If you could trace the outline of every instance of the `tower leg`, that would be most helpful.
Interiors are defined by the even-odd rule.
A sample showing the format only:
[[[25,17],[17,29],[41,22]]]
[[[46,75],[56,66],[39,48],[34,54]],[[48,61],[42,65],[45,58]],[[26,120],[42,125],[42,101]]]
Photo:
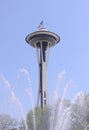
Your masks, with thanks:
[[[45,105],[48,105],[48,89],[47,74],[47,63],[48,61],[46,51],[47,51],[47,47],[48,43],[42,43],[44,42],[40,43],[40,51],[38,52],[37,50],[37,53],[39,53],[39,58],[38,59],[39,63],[38,61],[39,67],[39,85],[38,96],[37,103],[38,105],[40,101],[40,105],[42,109]]]

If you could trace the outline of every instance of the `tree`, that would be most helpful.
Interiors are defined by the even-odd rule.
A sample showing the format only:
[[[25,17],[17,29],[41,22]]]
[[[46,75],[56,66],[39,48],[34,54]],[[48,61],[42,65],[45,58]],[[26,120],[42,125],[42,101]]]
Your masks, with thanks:
[[[36,130],[45,130],[49,128],[49,118],[50,114],[49,107],[46,106],[44,109],[38,108],[40,107],[35,107],[34,112],[35,110],[35,120],[36,124],[34,124],[34,123],[33,119],[34,121],[33,116],[33,111],[32,110],[28,113],[27,118],[27,120],[28,130],[34,130],[34,125],[36,125]]]
[[[65,99],[61,101],[61,99],[60,99],[55,103],[54,107],[52,106],[48,107],[50,106],[46,106],[44,107],[46,108],[42,109],[38,107],[35,107],[34,112],[35,110],[35,114],[36,128],[38,130],[48,130],[51,126],[51,122],[54,128],[55,124],[56,126],[56,120],[59,120],[57,119],[58,115],[58,113],[59,109],[58,111],[59,105],[60,103],[60,106],[62,102],[63,103],[62,107],[64,108],[62,109],[65,109],[70,106],[70,101]],[[28,114],[27,116],[27,120],[28,130],[34,130],[34,123],[33,119],[34,121],[33,110],[31,110]],[[53,119],[52,117],[53,114]]]
[[[2,114],[1,116],[0,114],[0,130],[8,130],[17,124],[17,121],[16,120],[11,118],[10,116],[6,114]]]
[[[49,130],[50,127],[50,130],[66,130],[64,129],[69,130],[85,130],[83,129],[88,130],[89,128],[89,93],[83,92],[81,93],[79,93],[76,98],[75,102],[71,103],[69,100],[63,99],[58,99],[60,100],[56,102],[54,106],[46,107],[42,110],[38,107],[35,108],[36,125],[37,130]],[[32,117],[33,117],[32,109],[28,114],[27,118],[28,130],[34,130],[33,119]]]
[[[84,130],[89,124],[89,93],[83,92],[78,94],[76,100],[75,99],[75,103],[72,104],[72,105],[71,112],[72,110],[71,117],[71,129],[73,130],[77,129],[75,130]]]

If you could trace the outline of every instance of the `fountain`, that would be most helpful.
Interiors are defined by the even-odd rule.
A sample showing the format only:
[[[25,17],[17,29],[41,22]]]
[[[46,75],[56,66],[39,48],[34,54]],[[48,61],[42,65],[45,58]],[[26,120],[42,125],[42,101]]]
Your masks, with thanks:
[[[10,84],[8,80],[1,74],[0,77],[0,126],[0,130],[88,130],[89,128],[89,102],[89,94],[87,93],[78,93],[74,101],[75,102],[72,102],[66,99],[66,95],[69,88],[69,87],[74,85],[73,81],[71,80],[68,81],[64,88],[61,98],[59,96],[59,90],[60,84],[66,73],[64,69],[58,76],[56,88],[54,92],[53,99],[50,101],[53,102],[49,105],[48,99],[47,70],[48,63],[49,49],[55,45],[60,41],[60,37],[56,34],[47,30],[47,29],[43,28],[43,22],[41,22],[39,30],[32,33],[27,36],[25,40],[30,45],[35,48],[36,48],[38,60],[39,74],[39,83],[38,88],[39,86],[38,93],[37,106],[41,105],[37,109],[39,113],[37,117],[36,113],[36,109],[34,103],[32,92],[32,87],[30,77],[28,72],[25,68],[21,68],[17,77],[17,78],[16,82],[14,86]],[[26,114],[24,111],[24,105],[26,110],[28,108],[25,106],[29,104],[29,101],[26,105],[26,99],[23,106],[23,102],[26,97],[30,98],[32,112],[31,110],[30,114],[30,118],[32,122],[31,126],[29,128],[30,120],[28,124],[27,125],[28,119],[28,117],[26,120]],[[22,80],[22,82],[19,86],[19,82],[22,77],[22,75],[24,75],[26,80]],[[16,89],[20,89],[17,93]],[[29,106],[28,109],[30,110]],[[20,88],[21,85],[21,90]],[[29,110],[28,113],[29,115]]]
[[[89,124],[85,129],[85,130],[89,130]]]
[[[1,115],[5,113],[7,113],[7,114],[15,117],[17,121],[18,120],[20,122],[17,127],[17,128],[12,128],[10,129],[14,129],[13,130],[18,128],[18,129],[18,130],[22,129],[20,130],[27,130],[26,117],[23,111],[23,108],[21,103],[19,99],[16,95],[14,91],[13,90],[14,86],[13,88],[10,83],[5,78],[3,75],[0,75],[0,83],[1,83],[3,87],[0,87],[1,91],[1,98],[0,102],[3,102],[2,107],[0,109],[0,113]],[[26,75],[28,82],[28,90],[27,88],[24,92],[24,94],[28,95],[26,94],[30,95],[31,100],[32,104],[33,112],[33,119],[34,117],[35,119],[34,113],[34,107],[32,99],[31,90],[31,84],[30,80],[29,75],[26,69],[22,68],[20,69],[20,73],[24,73]],[[14,111],[13,113],[16,111],[17,113],[16,112],[13,116],[11,113],[11,112]],[[35,120],[34,118],[34,130],[36,129],[35,126]],[[2,96],[2,92],[6,94],[5,95],[6,97],[3,96],[4,94]],[[17,119],[18,117],[17,118],[18,114],[20,119]],[[16,77],[20,77],[20,75],[19,75]],[[4,88],[4,90],[1,89]],[[5,109],[5,110],[2,109],[6,108]],[[14,110],[15,108],[15,111]]]
[[[66,95],[69,87],[74,85],[72,80],[69,80],[64,88],[64,90],[61,99],[59,97],[59,88],[62,81],[63,83],[63,79],[66,73],[64,69],[58,76],[56,88],[53,96],[52,102],[49,107],[50,109],[49,124],[48,123],[49,130],[73,130],[74,128],[77,129],[77,127],[79,127],[79,130],[88,130],[89,128],[88,122],[89,117],[87,113],[88,111],[89,103],[85,101],[89,101],[89,94],[81,92],[77,94],[73,102],[71,104],[70,102],[66,100]],[[14,91],[16,87],[12,87],[10,83],[7,81],[3,75],[0,75],[0,87],[1,91],[0,96],[0,104],[2,100],[2,104],[0,107],[0,116],[5,114],[6,112],[9,116],[10,115],[15,119],[17,120],[14,120],[19,122],[15,126],[15,122],[12,126],[10,126],[9,130],[29,130],[27,127],[26,120],[26,116],[24,113],[24,108],[21,102]],[[21,77],[23,73],[26,77],[28,81],[28,88],[27,88],[24,90],[23,97],[28,96],[32,105],[32,115],[34,127],[33,130],[39,129],[37,128],[36,127],[36,117],[34,108],[35,106],[33,100],[32,92],[31,83],[28,71],[26,69],[22,68],[20,70],[20,75],[16,77],[22,78]],[[2,96],[6,94],[6,98]],[[79,125],[80,126],[75,126],[77,125],[75,124]],[[45,129],[43,128],[42,128],[43,130]],[[14,113],[16,114],[12,114],[13,113]],[[1,117],[0,120],[1,122]],[[10,112],[9,110],[10,108]],[[3,88],[5,89],[2,89]],[[16,110],[16,113],[15,112]],[[46,129],[46,126],[45,127]]]

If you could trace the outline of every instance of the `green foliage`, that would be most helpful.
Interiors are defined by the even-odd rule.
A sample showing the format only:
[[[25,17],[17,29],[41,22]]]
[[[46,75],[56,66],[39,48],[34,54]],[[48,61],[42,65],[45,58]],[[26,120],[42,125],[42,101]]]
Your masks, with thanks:
[[[63,122],[64,128],[65,128],[69,130],[83,130],[89,126],[89,93],[87,93],[83,92],[85,93],[80,93],[78,94],[76,99],[74,103],[71,103],[69,100],[63,99],[63,102],[60,98],[59,101],[58,100],[56,104],[55,102],[55,107],[45,107],[43,110],[38,107],[36,107],[34,111],[35,111],[36,125],[36,130],[49,130],[50,119],[51,119],[50,117],[52,113],[53,108],[54,110],[53,125],[53,129],[56,124],[56,123],[59,118],[57,118],[58,116],[58,114],[60,106],[62,106],[63,111],[62,112],[64,113],[60,115],[64,115],[64,117],[59,119],[63,119],[63,120],[62,124]],[[27,120],[28,130],[34,130],[33,118],[33,114],[32,110],[28,113],[27,118]],[[68,123],[64,122],[65,121],[67,121],[67,118],[69,120]],[[59,120],[58,123],[60,122]]]
[[[49,107],[46,106],[44,109],[38,108],[40,107],[35,107],[34,112],[35,110],[35,114],[36,126],[36,130],[47,130],[49,127],[49,120],[50,114]],[[27,118],[27,120],[28,130],[34,130],[34,125],[33,121],[34,123],[33,118],[33,111],[32,110],[28,113]]]
[[[46,106],[44,107],[46,108],[42,109],[39,107],[35,107],[34,111],[35,113],[36,126],[36,130],[49,130],[50,121],[50,117],[52,110],[51,106],[49,107],[50,106]],[[33,115],[33,111],[32,110],[28,113],[27,118],[27,120],[28,130],[34,130],[34,126]],[[58,109],[57,111],[58,107],[59,103],[60,105],[61,99],[59,99],[59,100],[55,105],[55,111],[54,109],[55,117],[54,118],[56,122],[56,117],[58,114]],[[70,103],[70,101],[65,99],[64,99],[63,104],[64,102],[64,108],[65,110],[68,106],[69,108]],[[55,126],[55,121],[54,124]]]
[[[1,116],[0,114],[0,130],[8,130],[14,126],[18,125],[17,124],[17,121],[16,120],[11,118],[10,116],[6,114],[2,114]]]
[[[83,92],[85,93],[80,93],[77,97],[75,101],[76,102],[72,104],[71,112],[72,110],[71,118],[72,122],[71,123],[71,129],[73,130],[77,129],[75,130],[84,130],[89,124],[89,93]]]

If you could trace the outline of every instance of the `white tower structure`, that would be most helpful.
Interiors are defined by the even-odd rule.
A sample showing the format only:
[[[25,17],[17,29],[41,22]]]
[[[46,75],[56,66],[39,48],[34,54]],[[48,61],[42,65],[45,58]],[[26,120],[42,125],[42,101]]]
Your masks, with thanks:
[[[38,106],[40,103],[40,107],[43,108],[44,108],[45,105],[48,105],[48,80],[47,71],[48,63],[49,49],[55,45],[60,41],[60,37],[56,34],[52,32],[51,32],[44,28],[40,28],[39,30],[32,33],[26,36],[26,39],[25,39],[28,44],[35,48],[36,48],[38,61],[39,71],[39,80],[38,93],[37,102]]]

